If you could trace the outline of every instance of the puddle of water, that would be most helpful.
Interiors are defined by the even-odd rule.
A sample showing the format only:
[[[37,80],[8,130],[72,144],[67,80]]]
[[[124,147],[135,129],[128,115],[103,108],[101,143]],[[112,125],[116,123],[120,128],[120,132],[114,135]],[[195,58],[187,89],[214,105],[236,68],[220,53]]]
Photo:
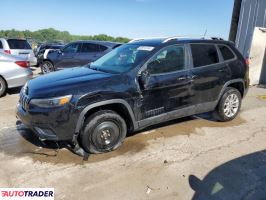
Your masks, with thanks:
[[[266,101],[266,95],[258,95],[257,97],[259,100]]]
[[[19,128],[11,128],[0,131],[0,152],[4,152],[5,154],[17,157],[23,157],[27,156],[31,158],[35,161],[57,164],[71,163],[72,164],[83,164],[84,162],[81,157],[74,154],[60,145],[60,149],[55,143],[49,142],[44,144],[28,129],[20,125]],[[148,141],[163,137],[171,137],[179,135],[188,135],[194,133],[196,128],[211,127],[228,127],[237,126],[246,122],[238,116],[234,121],[226,122],[215,122],[204,119],[200,119],[195,117],[190,117],[172,121],[144,130],[145,134],[138,132],[126,138],[122,146],[118,149],[114,151],[102,154],[90,155],[89,159],[87,163],[98,162],[122,155],[127,154],[134,154],[144,149],[149,144]]]
[[[29,129],[23,128],[15,129],[17,128],[10,128],[0,132],[0,152],[4,152],[5,154],[17,157],[24,157],[26,156],[31,158],[35,161],[37,161],[57,164],[60,163],[71,163],[82,164],[82,158],[74,154],[68,150],[63,148],[59,149],[57,144],[50,142],[46,143],[42,143]]]
[[[197,128],[209,127],[213,127],[213,128],[238,126],[246,122],[246,121],[237,116],[233,121],[227,122],[218,122],[210,121],[205,119],[193,117],[188,117],[186,118],[180,119],[165,123],[159,126],[155,126],[149,129],[143,130],[145,131],[141,133],[137,133],[132,136],[127,138],[121,147],[115,151],[103,154],[91,155],[88,162],[97,162],[109,159],[110,158],[128,153],[136,153],[144,149],[148,145],[148,141],[163,137],[172,137],[180,135],[189,135],[196,131],[194,130]]]

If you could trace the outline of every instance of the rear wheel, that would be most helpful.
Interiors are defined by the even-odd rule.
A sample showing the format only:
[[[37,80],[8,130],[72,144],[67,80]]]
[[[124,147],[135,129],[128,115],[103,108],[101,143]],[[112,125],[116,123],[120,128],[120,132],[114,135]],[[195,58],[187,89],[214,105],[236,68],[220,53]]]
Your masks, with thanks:
[[[220,121],[229,121],[234,119],[237,115],[240,109],[241,105],[242,97],[240,93],[237,89],[229,87],[228,86],[225,91],[221,98],[217,107],[214,113],[215,118]]]
[[[55,71],[53,63],[49,61],[44,61],[41,65],[41,70],[43,74],[45,74]]]
[[[7,89],[7,85],[5,81],[1,76],[0,78],[0,97],[4,96],[5,94]]]
[[[125,122],[123,118],[115,112],[110,110],[104,110],[95,113],[88,118],[85,122],[83,129],[80,136],[80,140],[84,150],[90,153],[101,153],[110,151],[114,150],[120,146],[126,136],[127,131],[127,127]]]

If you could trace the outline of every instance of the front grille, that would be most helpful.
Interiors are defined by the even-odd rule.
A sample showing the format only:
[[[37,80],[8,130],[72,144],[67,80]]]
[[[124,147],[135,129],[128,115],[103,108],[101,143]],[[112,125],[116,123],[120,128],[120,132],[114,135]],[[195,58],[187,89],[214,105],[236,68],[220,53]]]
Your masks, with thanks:
[[[25,94],[22,92],[20,95],[20,103],[23,109],[26,110],[28,109],[29,101],[29,97]]]

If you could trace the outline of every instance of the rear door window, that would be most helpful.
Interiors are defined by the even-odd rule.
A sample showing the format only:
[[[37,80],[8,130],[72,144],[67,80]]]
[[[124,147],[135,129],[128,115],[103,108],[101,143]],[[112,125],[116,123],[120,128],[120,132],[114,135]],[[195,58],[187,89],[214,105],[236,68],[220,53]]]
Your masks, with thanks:
[[[0,41],[0,49],[3,49],[2,41]]]
[[[82,45],[81,52],[84,53],[89,53],[98,52],[100,51],[99,46],[100,45],[89,43],[83,43]]]
[[[99,49],[99,52],[103,52],[103,51],[107,50],[107,47],[102,45],[98,45]]]
[[[12,39],[8,39],[7,42],[9,46],[10,49],[31,49],[31,47],[27,41],[25,40]]]
[[[227,46],[221,45],[218,46],[220,51],[222,55],[224,60],[230,60],[234,58],[235,57],[233,53],[232,54],[232,50],[230,50]]]
[[[217,63],[219,62],[219,59],[217,51],[216,46],[212,44],[191,44],[191,48],[193,60],[194,67],[198,67],[205,66]]]
[[[63,51],[65,52],[63,53],[77,53],[79,48],[79,43],[75,43],[71,44],[66,47],[65,47]]]

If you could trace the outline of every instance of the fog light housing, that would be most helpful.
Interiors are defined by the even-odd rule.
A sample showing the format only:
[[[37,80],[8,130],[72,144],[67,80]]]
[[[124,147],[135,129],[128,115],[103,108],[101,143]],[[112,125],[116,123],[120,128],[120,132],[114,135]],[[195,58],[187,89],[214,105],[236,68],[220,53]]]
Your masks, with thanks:
[[[40,138],[45,139],[56,139],[56,135],[51,129],[47,128],[34,127],[35,130],[38,134]]]

